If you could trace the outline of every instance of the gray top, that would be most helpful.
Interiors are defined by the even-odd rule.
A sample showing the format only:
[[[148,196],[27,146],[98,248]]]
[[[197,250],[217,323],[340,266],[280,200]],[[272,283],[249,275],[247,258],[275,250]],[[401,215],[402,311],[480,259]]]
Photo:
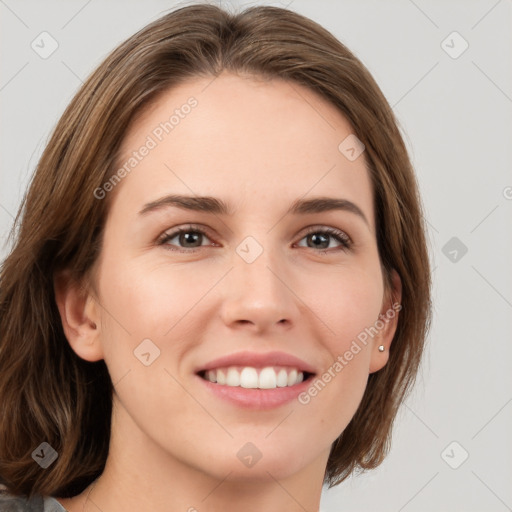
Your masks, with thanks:
[[[25,496],[16,496],[5,493],[0,493],[0,512],[68,512],[54,497],[45,497],[38,495],[33,496],[30,500]]]

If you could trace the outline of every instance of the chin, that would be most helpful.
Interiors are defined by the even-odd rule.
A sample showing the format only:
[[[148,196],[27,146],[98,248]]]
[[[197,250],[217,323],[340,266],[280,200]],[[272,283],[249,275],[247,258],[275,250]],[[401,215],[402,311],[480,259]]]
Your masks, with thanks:
[[[215,472],[219,478],[225,478],[229,473],[229,480],[242,483],[284,480],[302,471],[325,453],[320,448],[317,455],[304,452],[304,443],[285,445],[276,436],[275,443],[267,439],[261,439],[261,441],[236,443],[237,447],[229,452],[221,464],[215,465]],[[321,463],[326,464],[327,459]],[[217,463],[221,459],[217,458]]]

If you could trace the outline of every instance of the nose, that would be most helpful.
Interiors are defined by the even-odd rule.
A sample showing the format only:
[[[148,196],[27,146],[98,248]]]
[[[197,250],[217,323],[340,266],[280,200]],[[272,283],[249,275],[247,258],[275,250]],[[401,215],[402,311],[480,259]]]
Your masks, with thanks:
[[[222,300],[221,315],[223,322],[231,328],[248,329],[254,333],[260,333],[277,328],[285,331],[296,324],[300,314],[299,299],[293,290],[293,279],[290,272],[285,270],[284,264],[271,256],[269,251],[265,250],[253,263],[248,263],[235,254],[233,258],[233,268],[226,277]]]

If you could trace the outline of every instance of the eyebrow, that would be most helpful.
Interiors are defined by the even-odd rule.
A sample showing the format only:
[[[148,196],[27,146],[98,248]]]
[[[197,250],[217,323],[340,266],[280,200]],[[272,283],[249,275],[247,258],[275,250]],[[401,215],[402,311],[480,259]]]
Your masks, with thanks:
[[[221,199],[210,196],[198,196],[168,195],[146,204],[138,214],[143,216],[155,211],[170,207],[175,207],[186,210],[222,215],[232,216],[236,213],[232,208]],[[293,202],[286,214],[301,215],[312,214],[338,210],[350,212],[358,216],[369,226],[369,223],[363,211],[354,203],[346,199],[327,197],[322,197],[307,199],[299,199]]]

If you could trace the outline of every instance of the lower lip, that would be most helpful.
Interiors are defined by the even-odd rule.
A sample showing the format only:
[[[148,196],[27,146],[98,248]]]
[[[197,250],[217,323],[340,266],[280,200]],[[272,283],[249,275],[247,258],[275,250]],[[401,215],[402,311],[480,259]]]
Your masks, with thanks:
[[[294,386],[270,389],[248,388],[228,386],[210,382],[197,375],[196,376],[206,387],[211,392],[222,399],[240,408],[262,410],[276,408],[292,401],[297,398],[298,395],[306,390],[310,386],[311,376],[306,380]]]

